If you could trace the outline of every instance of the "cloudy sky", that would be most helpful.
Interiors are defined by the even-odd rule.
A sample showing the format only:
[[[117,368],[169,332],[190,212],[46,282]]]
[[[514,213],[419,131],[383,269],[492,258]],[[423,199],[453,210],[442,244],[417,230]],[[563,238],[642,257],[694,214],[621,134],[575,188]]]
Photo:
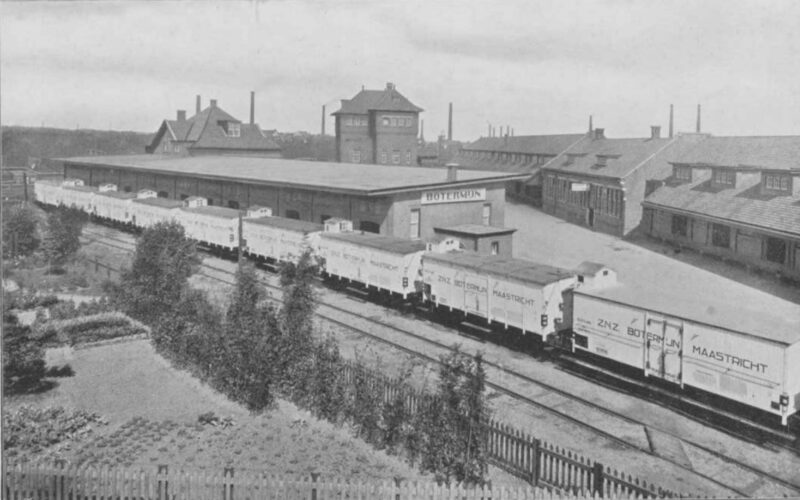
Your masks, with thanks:
[[[667,125],[669,104],[675,104],[677,130],[693,130],[697,103],[703,104],[703,129],[718,135],[800,135],[800,1],[783,1],[549,1],[301,0],[297,1],[225,2],[96,1],[84,2],[0,2],[0,99],[2,124],[155,131],[161,119],[174,116],[176,109],[194,110],[195,95],[218,99],[220,107],[247,121],[250,89],[257,91],[256,121],[265,129],[319,131],[322,104],[335,111],[340,99],[352,97],[363,86],[382,89],[388,80],[424,111],[426,139],[430,139],[446,128],[448,101],[455,103],[454,138],[468,141],[486,133],[488,123],[513,127],[516,134],[583,132],[591,115],[610,137],[646,136],[650,125]]]

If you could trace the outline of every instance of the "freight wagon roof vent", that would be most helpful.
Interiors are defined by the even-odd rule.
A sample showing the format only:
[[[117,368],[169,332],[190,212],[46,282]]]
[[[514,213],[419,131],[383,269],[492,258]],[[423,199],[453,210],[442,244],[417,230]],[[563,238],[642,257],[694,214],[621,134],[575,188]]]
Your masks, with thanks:
[[[447,252],[464,250],[464,246],[459,239],[449,236],[436,235],[438,236],[432,241],[426,243],[426,251],[436,253],[447,253]]]
[[[118,189],[116,185],[111,183],[105,183],[107,184],[102,184],[98,187],[98,191],[100,192],[117,191]]]
[[[249,218],[270,217],[273,215],[272,210],[270,207],[261,206],[257,205],[253,205],[249,207],[248,206],[245,218]]]
[[[185,201],[186,207],[193,208],[207,206],[208,202],[206,198],[195,196],[190,196]]]
[[[147,199],[156,198],[158,197],[158,193],[156,191],[149,189],[142,189],[137,192],[136,198],[137,196],[137,199]]]
[[[336,233],[353,232],[353,225],[352,221],[344,219],[338,218],[329,218],[324,223],[324,232]]]
[[[587,261],[583,261],[575,271],[577,276],[577,280],[580,287],[593,288],[595,289],[604,288],[617,284],[617,272],[603,264]]]

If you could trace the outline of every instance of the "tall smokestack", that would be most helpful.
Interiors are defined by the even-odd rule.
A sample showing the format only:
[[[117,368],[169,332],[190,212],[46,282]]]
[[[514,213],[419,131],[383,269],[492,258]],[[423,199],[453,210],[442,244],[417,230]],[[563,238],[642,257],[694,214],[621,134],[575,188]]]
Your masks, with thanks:
[[[487,124],[488,128],[488,137],[491,137],[491,124]]]
[[[196,97],[196,114],[199,114],[201,110],[201,97],[202,96],[198,95]]]
[[[425,142],[424,131],[424,120],[420,120],[420,141],[424,143]]]
[[[251,90],[250,95],[250,125],[254,125],[255,123],[254,117],[255,113],[255,92]]]
[[[324,136],[326,132],[325,133],[326,121],[326,106],[322,104],[321,129],[321,135]]]
[[[589,129],[588,129],[590,133],[593,132],[593,117],[591,114],[589,117]]]
[[[673,110],[673,106],[671,103],[670,107],[669,122],[669,138],[673,138],[673,131],[674,119]]]
[[[451,101],[449,104],[448,125],[448,141],[452,141],[452,129],[453,123],[452,125],[453,117],[453,104]]]
[[[697,115],[696,132],[699,133],[701,132],[701,106],[699,103],[697,106]]]

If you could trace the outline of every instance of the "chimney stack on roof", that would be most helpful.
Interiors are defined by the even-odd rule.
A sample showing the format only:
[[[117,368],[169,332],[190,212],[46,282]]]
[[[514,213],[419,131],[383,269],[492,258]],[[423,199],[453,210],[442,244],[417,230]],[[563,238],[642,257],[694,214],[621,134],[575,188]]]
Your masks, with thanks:
[[[594,134],[593,138],[596,139],[605,139],[604,132],[604,128],[595,128],[594,130]]]
[[[456,182],[458,175],[458,164],[453,163],[449,163],[445,166],[447,166],[447,182]]]
[[[186,111],[184,110],[177,110],[177,121],[181,122],[186,121]]]
[[[696,132],[699,133],[701,132],[701,106],[699,103],[697,106],[697,115]]]
[[[659,139],[660,137],[661,131],[661,127],[659,126],[651,126],[651,139]]]
[[[669,138],[673,138],[673,125],[674,121],[673,112],[673,106],[671,103],[670,107],[669,122]]]
[[[387,82],[386,87],[387,90],[394,90],[395,88],[395,87],[394,83],[390,82]]]
[[[453,104],[451,101],[449,104],[448,126],[448,141],[452,141],[452,132],[453,110]]]
[[[215,99],[211,99],[210,102],[210,107],[215,108],[217,105],[217,100]]]
[[[254,117],[255,111],[255,92],[251,90],[250,95],[250,125],[254,125],[255,123]]]
[[[201,111],[201,97],[202,96],[198,95],[196,97],[196,114],[199,114]]]

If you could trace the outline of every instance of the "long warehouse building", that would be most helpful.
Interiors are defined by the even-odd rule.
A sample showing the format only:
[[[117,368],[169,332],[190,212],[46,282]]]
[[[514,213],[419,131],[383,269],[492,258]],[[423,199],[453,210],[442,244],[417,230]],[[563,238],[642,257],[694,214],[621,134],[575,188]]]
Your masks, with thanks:
[[[257,205],[271,208],[275,215],[318,223],[334,216],[351,220],[359,230],[404,238],[427,240],[436,239],[438,231],[467,224],[474,224],[502,228],[504,223],[505,190],[507,183],[523,179],[525,175],[458,169],[454,166],[443,169],[302,161],[283,159],[226,156],[180,157],[161,155],[127,155],[63,158],[64,178],[81,178],[86,185],[116,184],[121,192],[135,192],[141,189],[153,189],[160,197],[182,200],[194,195],[206,198],[209,205],[242,208]]]

